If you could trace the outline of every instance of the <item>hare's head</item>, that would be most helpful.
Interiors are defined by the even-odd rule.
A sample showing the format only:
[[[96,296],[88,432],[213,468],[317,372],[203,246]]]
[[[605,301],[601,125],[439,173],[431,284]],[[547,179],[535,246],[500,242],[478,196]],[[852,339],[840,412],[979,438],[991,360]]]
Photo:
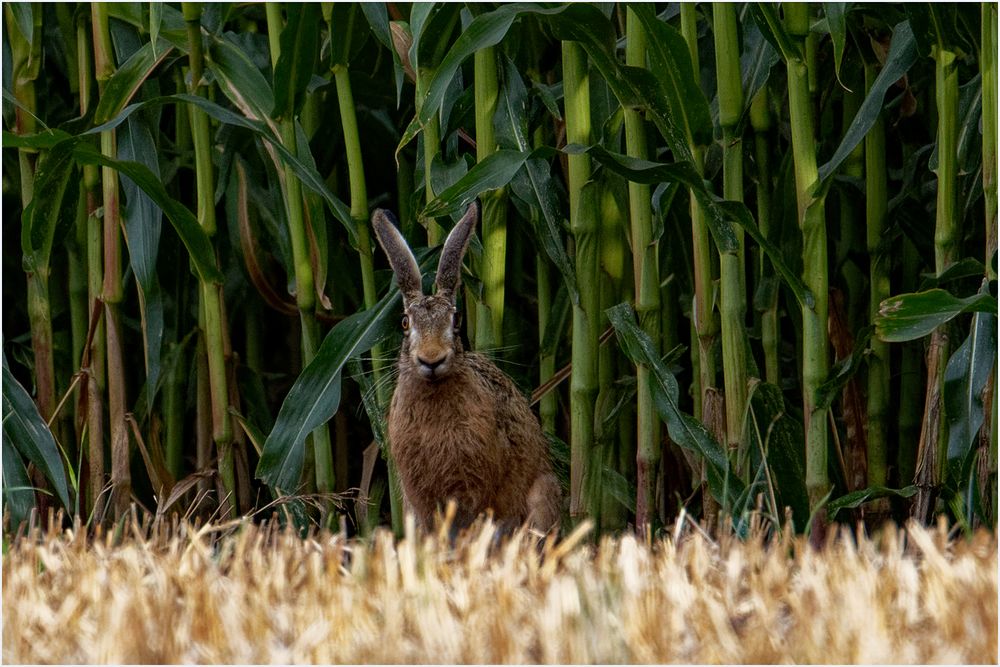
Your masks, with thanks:
[[[404,336],[402,355],[422,378],[433,381],[443,378],[453,370],[456,356],[463,352],[459,336],[460,317],[456,307],[457,292],[460,282],[462,260],[479,217],[478,204],[473,203],[448,236],[442,250],[435,282],[436,292],[431,295],[423,295],[419,267],[408,245],[391,220],[391,214],[381,209],[374,211],[372,220],[378,241],[387,255],[403,297],[404,314],[402,320]]]

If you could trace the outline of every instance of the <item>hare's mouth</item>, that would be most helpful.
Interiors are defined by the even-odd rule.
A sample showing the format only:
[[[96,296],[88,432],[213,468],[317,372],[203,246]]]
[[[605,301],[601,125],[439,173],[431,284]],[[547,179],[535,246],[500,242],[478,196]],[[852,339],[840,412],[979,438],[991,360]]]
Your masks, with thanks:
[[[435,359],[428,359],[416,354],[415,364],[417,371],[424,380],[434,381],[438,380],[448,375],[452,369],[452,359],[453,355],[450,351]]]

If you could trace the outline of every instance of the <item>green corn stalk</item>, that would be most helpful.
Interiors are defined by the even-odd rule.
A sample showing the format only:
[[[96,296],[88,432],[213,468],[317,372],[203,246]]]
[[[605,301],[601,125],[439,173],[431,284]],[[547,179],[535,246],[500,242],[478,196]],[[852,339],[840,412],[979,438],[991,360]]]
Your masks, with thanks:
[[[286,164],[284,169],[285,183],[285,204],[292,249],[296,289],[296,303],[300,314],[303,366],[309,363],[315,355],[319,345],[319,330],[315,315],[315,288],[307,240],[306,223],[303,212],[303,199],[301,184],[292,167]],[[324,424],[311,433],[315,458],[316,489],[321,493],[330,493],[335,489],[336,481],[333,465],[333,454],[328,427]],[[280,4],[268,2],[265,7],[272,67],[276,67],[280,53],[280,35],[283,25]],[[280,122],[282,144],[294,155],[298,153],[294,118],[283,118]],[[367,252],[360,248],[359,253],[371,260],[371,247],[369,242]]]
[[[603,312],[631,296],[624,293],[626,263],[625,226],[628,222],[613,190],[607,186],[600,192],[600,227],[598,231],[600,248],[599,290],[599,312]],[[621,470],[618,464],[623,448],[632,458],[635,441],[631,438],[623,440],[630,430],[627,421],[627,411],[622,410],[608,428],[601,428],[599,433],[595,434],[596,446],[592,454],[591,470],[599,473],[591,476],[587,494],[600,499],[600,529],[623,529],[626,519],[622,506],[603,486],[603,470],[605,466],[613,470]],[[607,414],[613,406],[611,399],[614,393],[615,378],[620,375],[619,352],[613,345],[603,345],[598,348],[598,396],[595,409],[595,423],[607,425]]]
[[[222,285],[204,281],[200,284],[201,308],[203,315],[212,409],[212,435],[218,454],[218,469],[233,514],[238,513],[233,456],[233,433],[229,410],[229,396],[226,365],[225,342],[222,296]],[[212,237],[216,230],[213,169],[211,155],[211,141],[207,114],[190,104],[188,108],[195,155],[195,163],[198,221],[207,234]],[[205,87],[202,82],[204,62],[201,31],[202,4],[185,2],[181,4],[188,35],[190,75],[189,93],[205,97]]]
[[[695,417],[704,420],[708,395],[716,387],[716,368],[714,350],[719,331],[713,312],[713,274],[710,237],[705,212],[692,195],[690,206],[692,229],[694,276],[695,291],[692,312],[697,333],[698,347],[697,353],[692,345],[692,364],[698,368],[696,383]],[[688,46],[696,81],[700,75],[697,39],[696,9],[694,3],[681,3],[681,29]],[[700,174],[704,172],[704,149],[689,141],[696,168]]]
[[[723,354],[723,367],[728,445],[731,452],[738,450],[742,439],[742,427],[747,398],[746,353],[746,295],[744,274],[743,229],[736,229],[738,248],[736,253],[720,253],[720,304]],[[743,145],[738,126],[743,107],[743,100],[736,15],[734,5],[730,3],[718,3],[713,6],[713,19],[716,55],[716,65],[719,105],[719,120],[723,134],[723,181],[724,195],[727,200],[743,201]]]
[[[982,3],[980,70],[982,74],[983,174],[983,185],[985,204],[986,254],[986,276],[991,280],[998,278],[993,266],[993,259],[997,249],[997,219],[998,213],[996,173],[997,167],[997,88],[998,84],[997,51],[997,5],[993,3]],[[985,420],[980,432],[981,451],[979,485],[982,491],[984,505],[995,519],[995,510],[997,458],[997,402],[995,398],[997,370],[995,365],[984,396],[984,404],[990,405],[990,417]]]
[[[957,195],[958,109],[958,65],[955,52],[939,42],[931,48],[935,66],[935,100],[938,117],[937,138],[938,162],[937,176],[938,180],[934,245],[935,249],[935,270],[939,276],[955,261],[959,236],[959,226],[956,214]],[[912,510],[915,519],[926,520],[931,516],[947,457],[947,430],[943,424],[942,396],[946,364],[949,357],[949,343],[945,324],[932,332],[928,357],[924,415],[917,458],[916,483],[918,491]]]
[[[112,503],[117,517],[126,511],[131,499],[131,476],[129,468],[130,451],[126,412],[125,366],[121,321],[120,305],[124,295],[122,275],[121,228],[119,208],[119,192],[117,172],[109,167],[101,167],[101,178],[103,205],[103,281],[101,295],[104,305],[106,345],[108,407],[109,411],[112,461]],[[99,94],[103,94],[104,89],[115,70],[106,3],[92,3],[92,18],[94,41],[94,62]],[[115,130],[109,130],[100,134],[101,153],[112,158],[116,155]]]
[[[823,199],[817,197],[818,174],[812,97],[809,91],[809,71],[803,55],[793,54],[787,61],[789,105],[799,222],[803,246],[803,280],[815,299],[814,308],[802,308],[802,383],[806,446],[806,479],[811,509],[816,509],[829,489],[827,466],[827,411],[817,406],[816,390],[827,377],[829,367],[827,322],[828,310],[827,237]],[[809,30],[810,10],[806,3],[788,3],[783,6],[785,13],[785,25],[800,54],[805,54],[805,43]]]
[[[415,74],[415,99],[416,113],[419,115],[428,87],[443,56],[450,44],[448,38],[453,31],[459,17],[459,12],[454,12],[442,35],[433,51],[429,63],[424,58],[419,61]],[[432,184],[432,166],[434,158],[440,154],[440,116],[436,112],[422,128],[424,165],[425,202],[430,204],[436,197]],[[427,228],[428,246],[433,247],[443,244],[444,238],[443,229],[434,219],[426,220]],[[400,57],[408,57],[405,50],[400,53]]]
[[[539,347],[541,348],[544,342],[553,303],[551,283],[551,272],[548,258],[541,253],[536,253],[536,273],[538,308],[538,333]],[[555,433],[558,408],[557,393],[553,390],[547,392],[539,401],[539,415],[543,431],[547,433]],[[539,386],[545,385],[555,373],[555,354],[541,354],[539,361]]]
[[[357,230],[365,308],[373,308],[378,301],[374,279],[374,259],[368,223],[368,199],[361,144],[352,89],[348,69],[345,65],[337,64],[333,69],[344,136],[349,175],[351,216]],[[403,528],[402,506],[395,466],[391,460],[391,454],[386,452],[390,476],[389,490],[393,525],[398,534]],[[386,363],[381,345],[371,348],[372,366],[374,382],[378,388],[378,404],[387,407],[390,399],[389,387],[380,382]],[[323,14],[333,36],[332,5],[324,2]]]
[[[87,317],[98,316],[89,348],[83,352],[87,362],[87,451],[89,478],[87,508],[93,512],[93,519],[99,524],[103,517],[98,500],[104,486],[105,473],[104,456],[104,413],[102,399],[106,385],[105,327],[101,311],[94,308],[99,303],[103,281],[102,224],[97,214],[99,203],[98,195],[99,171],[97,165],[83,165],[83,187],[86,213],[85,236],[87,275]],[[92,26],[85,13],[80,12],[77,17],[77,34],[79,89],[81,116],[85,116],[90,108],[92,95],[93,53],[91,42]]]
[[[917,451],[919,441],[923,401],[921,381],[923,372],[923,344],[919,341],[910,341],[902,345],[899,378],[899,408],[897,452],[898,486],[904,486],[912,483],[915,475]],[[902,279],[899,288],[904,292],[917,292],[919,275],[922,263],[919,252],[911,241],[904,236],[902,240]]]
[[[867,135],[864,142],[866,196],[867,248],[870,261],[869,316],[873,322],[882,301],[890,296],[889,256],[884,253],[880,254],[887,210],[887,178],[885,120],[880,113],[878,118]],[[868,427],[867,436],[867,454],[868,486],[887,486],[888,423],[890,368],[889,345],[874,335],[870,343],[871,353],[868,359],[867,406]],[[876,77],[875,65],[865,65],[865,89],[869,91]]]
[[[660,292],[658,258],[659,250],[657,241],[653,239],[653,231],[650,186],[629,181],[629,197],[635,300],[640,327],[654,341],[660,341]],[[655,483],[661,455],[660,446],[660,420],[653,402],[650,369],[644,363],[637,366],[636,525],[642,527],[650,526],[655,516]],[[624,118],[627,154],[640,159],[648,159],[649,151],[644,120],[638,110],[626,109]],[[631,66],[644,68],[646,64],[646,35],[638,18],[630,8],[626,17],[627,44],[626,49],[626,63]]]
[[[993,257],[997,250],[997,223],[998,215],[997,182],[997,116],[998,108],[997,99],[998,77],[997,54],[997,3],[982,3],[980,70],[982,78],[983,189],[985,201],[986,257],[987,277],[992,280],[997,278],[996,272],[993,267]]]
[[[15,108],[15,130],[22,135],[32,134],[37,131],[37,103],[35,83],[40,71],[42,38],[41,7],[33,7],[32,35],[22,35],[10,5],[4,5],[4,17],[11,50],[13,93],[20,105]],[[55,378],[52,337],[51,312],[48,281],[50,266],[39,266],[27,274],[28,307],[37,391],[36,401],[43,419],[52,417],[55,407]],[[17,152],[19,166],[22,210],[27,210],[34,197],[34,181],[37,153],[31,149],[19,148]]]
[[[568,184],[570,207],[570,227],[575,243],[576,275],[581,301],[573,307],[572,366],[570,397],[571,426],[570,501],[570,515],[575,520],[582,519],[585,514],[597,522],[601,499],[588,496],[584,487],[589,488],[590,476],[598,472],[590,469],[594,446],[594,405],[598,389],[598,330],[599,288],[598,283],[599,241],[595,215],[582,212],[584,188],[591,176],[590,158],[586,154],[568,155]],[[564,41],[562,45],[566,131],[567,143],[590,145],[591,129],[589,79],[586,54],[580,43]]]
[[[477,306],[476,331],[476,348],[482,350],[494,348],[502,344],[502,327],[505,286],[505,265],[507,242],[507,222],[506,199],[503,188],[482,195],[482,233],[483,251],[480,276],[483,284],[483,297]],[[499,95],[495,49],[491,47],[477,50],[474,57],[475,79],[474,83],[477,162],[481,162],[496,152],[497,148],[493,122]]]
[[[758,225],[763,235],[768,236],[771,231],[771,187],[770,154],[771,128],[772,122],[767,89],[766,85],[758,91],[751,103],[750,112],[750,119],[754,134],[754,146],[758,177],[757,200],[757,215]],[[761,330],[762,344],[765,360],[765,378],[768,383],[780,385],[778,311],[778,289],[770,289],[768,299],[761,314]],[[770,262],[761,248],[759,256],[759,266],[758,281],[762,281],[771,274],[769,270]]]

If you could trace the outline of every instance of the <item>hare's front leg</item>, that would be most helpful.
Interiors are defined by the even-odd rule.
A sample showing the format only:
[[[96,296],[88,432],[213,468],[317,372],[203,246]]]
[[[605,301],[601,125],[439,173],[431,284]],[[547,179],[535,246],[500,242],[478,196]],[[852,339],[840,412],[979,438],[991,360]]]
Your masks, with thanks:
[[[551,473],[544,473],[538,477],[532,485],[527,496],[528,516],[528,523],[532,528],[542,531],[547,532],[557,526],[561,514],[560,501],[560,488],[557,478]]]

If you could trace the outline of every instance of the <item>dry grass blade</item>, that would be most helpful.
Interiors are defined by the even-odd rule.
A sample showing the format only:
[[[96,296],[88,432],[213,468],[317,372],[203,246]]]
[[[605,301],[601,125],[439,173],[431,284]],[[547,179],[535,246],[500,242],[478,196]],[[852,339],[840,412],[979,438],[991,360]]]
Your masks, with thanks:
[[[495,663],[522,662],[854,663],[995,662],[997,658],[997,540],[984,530],[970,540],[950,541],[943,529],[891,529],[872,539],[842,533],[819,552],[799,538],[712,541],[689,529],[647,545],[633,537],[602,538],[596,546],[584,540],[585,526],[560,544],[540,545],[523,531],[502,542],[489,521],[459,535],[452,547],[446,535],[421,535],[412,526],[398,543],[384,530],[362,543],[324,532],[304,539],[275,527],[236,522],[197,528],[177,522],[126,530],[121,545],[73,531],[37,533],[16,541],[3,561],[3,613],[12,621],[3,625],[4,662],[229,663]]]

